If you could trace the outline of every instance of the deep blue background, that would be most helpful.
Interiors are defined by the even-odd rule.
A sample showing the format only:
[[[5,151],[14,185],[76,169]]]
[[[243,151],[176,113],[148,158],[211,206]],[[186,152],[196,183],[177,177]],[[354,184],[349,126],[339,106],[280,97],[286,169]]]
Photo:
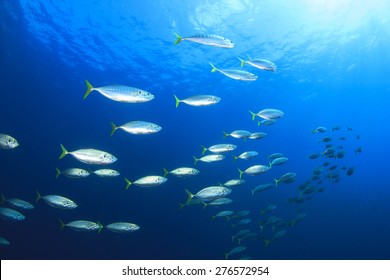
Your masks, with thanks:
[[[384,0],[369,4],[361,1],[137,1],[23,1],[8,1],[0,3],[1,42],[0,49],[0,132],[14,136],[21,144],[16,150],[0,150],[0,189],[6,198],[16,197],[34,202],[36,189],[42,194],[60,194],[71,198],[79,204],[78,209],[67,211],[52,208],[40,201],[23,222],[0,221],[0,236],[9,239],[12,245],[0,248],[1,259],[223,259],[225,253],[234,247],[230,236],[236,232],[222,220],[212,221],[210,217],[222,209],[251,210],[252,230],[258,232],[259,210],[274,202],[279,206],[273,214],[289,220],[297,214],[296,207],[285,201],[296,194],[298,185],[310,178],[312,170],[323,163],[325,159],[309,160],[305,156],[325,149],[317,142],[323,135],[312,135],[311,130],[319,126],[327,126],[336,146],[343,145],[347,156],[336,164],[356,167],[355,175],[348,177],[342,172],[340,183],[332,185],[327,181],[323,184],[327,191],[316,195],[304,205],[305,219],[294,227],[289,227],[286,236],[264,249],[262,240],[246,241],[247,251],[231,258],[247,256],[257,259],[390,259],[389,163],[389,101],[390,29],[387,14],[390,3]],[[290,158],[286,165],[274,168],[267,174],[255,177],[244,177],[248,182],[232,191],[233,204],[220,209],[195,207],[179,208],[178,203],[186,200],[185,187],[195,192],[204,187],[238,177],[237,167],[246,168],[253,164],[266,164],[266,155],[280,151]],[[255,149],[261,154],[256,160],[233,162],[229,154],[224,161],[211,164],[199,163],[200,174],[195,179],[170,178],[163,186],[149,189],[132,187],[126,192],[123,176],[134,180],[147,175],[162,174],[162,170],[194,165],[192,156],[201,156],[201,145],[209,146],[219,143],[233,143],[239,146],[236,153]],[[93,177],[77,180],[61,177],[55,180],[55,168],[87,167],[69,156],[59,161],[60,143],[70,150],[90,147],[105,150],[117,156],[119,160],[111,166],[121,172],[123,177],[110,179]],[[141,104],[122,104],[106,99],[95,91],[84,101],[85,78],[95,86],[122,84],[144,89],[156,95],[154,101]],[[222,68],[239,68],[239,57],[245,58],[249,55],[273,60],[279,68],[276,73],[262,72],[247,65],[244,69],[257,74],[260,79],[251,83],[232,80],[218,73],[210,73],[209,61]],[[119,221],[135,222],[142,227],[138,232],[120,235],[105,230],[100,234],[59,230],[58,217],[67,222],[76,219],[98,220],[104,224]],[[174,32],[186,36],[200,33],[219,34],[236,42],[236,49],[221,49],[185,42],[174,46]],[[162,131],[154,135],[136,136],[119,131],[110,138],[110,121],[120,124],[137,119],[154,122],[162,126]],[[257,111],[268,107],[284,110],[285,116],[273,127],[257,127],[247,110]],[[198,108],[181,104],[176,110],[173,92],[181,99],[196,94],[213,94],[222,97],[220,104]],[[287,172],[297,172],[297,182],[251,196],[250,189],[274,179]],[[222,139],[222,130],[230,132],[237,129],[267,132],[267,138],[257,141],[243,141],[231,138]],[[356,156],[353,151],[361,145],[364,152]],[[341,131],[331,133],[331,126],[341,126]],[[347,137],[346,142],[336,141],[341,136]],[[347,126],[353,127],[353,132],[347,132]]]

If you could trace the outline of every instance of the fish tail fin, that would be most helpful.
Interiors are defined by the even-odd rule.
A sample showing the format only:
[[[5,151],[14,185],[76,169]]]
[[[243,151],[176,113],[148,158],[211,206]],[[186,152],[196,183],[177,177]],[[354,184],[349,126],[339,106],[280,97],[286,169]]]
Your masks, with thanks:
[[[41,195],[40,195],[39,191],[36,191],[36,203],[41,199]]]
[[[297,222],[297,220],[296,219],[292,219],[290,222],[291,227],[295,227],[294,226]]]
[[[87,88],[86,93],[84,95],[83,99],[86,99],[87,97],[91,92],[91,90],[92,92],[94,88],[93,87],[89,82],[90,81],[86,80],[85,81]]]
[[[164,173],[163,177],[166,177],[169,172],[166,168],[163,168]]]
[[[188,205],[191,201],[194,195],[195,194],[192,194],[189,190],[185,189],[186,192],[188,196],[188,198],[185,204]]]
[[[251,189],[251,192],[252,196],[253,196],[255,192],[254,189]]]
[[[214,221],[216,217],[217,216],[211,216],[212,221]]]
[[[229,253],[226,253],[225,256],[226,261],[227,260],[229,256]]]
[[[238,156],[234,156],[233,154],[234,162],[238,159]]]
[[[178,203],[180,207],[181,211],[185,205],[181,203]]]
[[[177,109],[181,101],[174,93],[174,95],[176,103],[175,107],[176,106]]]
[[[275,187],[277,188],[279,181],[278,179],[274,179],[275,183]]]
[[[61,159],[69,153],[62,144],[60,144],[62,151],[61,156],[60,154],[59,159]]]
[[[239,177],[241,180],[243,173],[243,171],[242,170],[238,168],[239,173]]]
[[[104,227],[98,220],[97,223],[99,226],[98,233],[99,235]]]
[[[125,189],[128,190],[128,189],[132,184],[132,182],[126,178],[125,177],[126,185]]]
[[[264,246],[267,247],[268,247],[270,243],[272,240],[268,240],[264,239],[263,242],[264,240]]]
[[[219,70],[210,62],[208,63],[210,64],[212,68],[211,72],[215,72]]]
[[[239,237],[238,239],[238,245],[242,244],[241,243],[241,239]]]
[[[231,236],[232,240],[232,242],[234,242],[235,236],[233,236],[235,235]]]
[[[312,130],[312,131],[313,136],[316,132],[316,130]]]
[[[118,127],[112,122],[109,123],[111,123],[112,131],[111,129],[111,134],[109,135],[113,136],[113,134],[114,134]]]
[[[227,132],[223,131],[222,130],[223,135],[223,139],[227,137],[229,134]]]
[[[242,68],[245,64],[245,61],[242,59],[238,57],[239,61],[240,59],[241,64],[240,64]]]
[[[203,210],[204,208],[205,210],[208,205],[206,202],[202,201],[203,206]]]
[[[182,40],[183,38],[175,32],[174,33],[176,37],[176,41],[175,39],[174,45],[175,45],[179,44]]]
[[[252,117],[252,121],[255,119],[256,115],[257,114],[253,113],[250,109],[249,111]]]
[[[194,161],[194,165],[196,165],[199,159],[194,156],[193,155]]]
[[[0,201],[0,205],[4,203],[6,199],[5,198],[2,192],[1,194]]]
[[[60,230],[63,230],[65,226],[65,223],[60,219],[59,218],[60,226]]]
[[[300,200],[302,197],[302,193],[304,192],[300,191]]]
[[[202,155],[204,155],[204,154],[207,150],[207,148],[205,146],[201,145],[202,149]]]
[[[61,174],[61,170],[60,172],[59,168],[56,167],[56,180]]]
[[[258,126],[262,125],[261,124],[261,121],[258,121]]]

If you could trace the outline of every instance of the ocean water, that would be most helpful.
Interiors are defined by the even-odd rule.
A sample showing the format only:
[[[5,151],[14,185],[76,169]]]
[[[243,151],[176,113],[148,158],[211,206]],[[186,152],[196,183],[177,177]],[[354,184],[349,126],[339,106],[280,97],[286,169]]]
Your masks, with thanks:
[[[21,145],[11,150],[0,149],[0,189],[5,198],[18,198],[34,203],[35,209],[23,212],[27,218],[23,221],[0,220],[0,236],[10,241],[9,245],[0,247],[0,259],[225,259],[225,253],[240,245],[230,237],[243,228],[257,234],[255,239],[242,240],[243,252],[230,255],[229,259],[390,259],[389,155],[389,105],[390,81],[388,71],[390,63],[390,2],[385,0],[368,1],[270,1],[231,0],[219,1],[103,1],[5,0],[0,3],[0,83],[0,131],[16,138]],[[229,196],[234,202],[223,206],[178,206],[187,201],[186,188],[194,193],[205,187],[216,185],[239,176],[237,168],[244,169],[256,164],[268,164],[267,156],[273,153],[283,153],[289,161],[258,176],[243,175],[246,184],[235,187]],[[92,170],[100,168],[79,162],[69,155],[59,161],[61,143],[70,151],[85,148],[105,150],[119,159],[108,167],[120,171],[121,176],[113,178],[88,177],[80,179],[56,178],[55,168],[63,169],[77,167]],[[168,175],[166,184],[150,188],[132,186],[126,191],[124,177],[132,181],[147,175],[162,175],[164,167],[170,170],[183,166],[194,167],[193,156],[201,157],[202,147],[224,143],[236,144],[238,149],[227,154],[223,161],[210,163],[198,162],[195,167],[201,171],[197,176],[185,179]],[[96,87],[119,84],[140,88],[153,94],[156,98],[148,103],[131,104],[112,101],[94,91],[83,101],[87,79]],[[131,233],[113,233],[104,228],[101,233],[60,230],[59,218],[65,222],[83,219],[107,224],[120,221],[136,223],[141,229]],[[148,135],[133,135],[120,130],[110,137],[110,121],[119,125],[133,120],[151,121],[163,127],[159,133]],[[174,32],[184,37],[200,34],[216,34],[232,40],[236,45],[232,50],[184,41],[176,45]],[[65,196],[77,202],[79,207],[73,210],[56,209],[40,201],[35,204],[37,189],[42,195],[53,194]],[[174,93],[181,99],[198,94],[218,95],[222,100],[213,106],[195,107],[182,103],[175,109]],[[266,107],[283,110],[284,116],[271,126],[258,126],[248,111],[258,112]],[[233,80],[219,73],[211,73],[210,61],[220,69],[239,69],[257,74],[258,80],[251,82]],[[265,71],[246,65],[242,69],[238,58],[265,58],[277,64],[277,72]],[[297,173],[295,181],[252,195],[250,191],[258,185],[270,183],[287,172]],[[222,131],[231,132],[238,129],[267,133],[266,138],[258,140],[223,138]],[[240,219],[210,218],[222,210],[249,211],[250,224],[234,226]],[[334,149],[346,152],[343,158],[328,157],[306,158],[312,153],[324,153],[326,144],[318,141],[323,137],[331,137]],[[299,187],[309,180],[317,192],[302,195],[303,201],[291,202],[291,198],[300,197]],[[232,156],[251,150],[260,153],[255,159],[234,161]],[[259,228],[272,215],[284,220],[279,226]],[[285,235],[266,246],[264,242],[281,230],[286,230]],[[261,216],[259,211],[274,203],[277,208]],[[320,179],[312,179],[313,171],[322,166]],[[333,173],[325,163],[336,166],[337,178],[331,178]],[[327,132],[311,134],[319,126],[327,127]],[[292,226],[292,222],[299,214],[303,218]],[[345,173],[348,168],[354,168],[352,176]]]

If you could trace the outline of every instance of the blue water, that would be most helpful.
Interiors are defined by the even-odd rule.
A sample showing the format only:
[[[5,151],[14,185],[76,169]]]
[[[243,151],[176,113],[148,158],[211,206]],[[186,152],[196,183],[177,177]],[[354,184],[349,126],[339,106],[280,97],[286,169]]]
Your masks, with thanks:
[[[0,131],[16,138],[21,145],[13,150],[0,150],[0,189],[6,198],[16,197],[35,203],[35,193],[64,195],[80,204],[76,210],[59,210],[39,201],[22,222],[0,220],[0,235],[12,244],[0,247],[0,259],[225,259],[225,253],[238,245],[230,239],[240,229],[247,228],[259,234],[258,240],[242,240],[245,251],[230,258],[249,257],[253,259],[390,259],[389,163],[389,103],[390,83],[388,72],[390,61],[390,2],[385,0],[369,1],[238,1],[49,1],[5,0],[0,3],[0,80],[1,84]],[[254,177],[244,176],[246,183],[233,189],[232,204],[220,207],[185,206],[181,211],[178,204],[187,201],[186,189],[193,191],[238,177],[237,167],[243,169],[255,164],[267,164],[267,155],[277,152],[285,154],[290,160],[284,165],[273,167],[268,173]],[[119,159],[109,167],[122,172],[119,178],[100,178],[93,176],[83,179],[55,178],[55,168],[81,167],[94,169],[69,156],[59,160],[61,142],[69,150],[92,148],[108,151]],[[201,145],[209,146],[221,143],[233,143],[239,147],[221,162],[196,164],[201,173],[193,178],[184,179],[169,176],[166,184],[148,189],[135,186],[126,191],[124,177],[134,180],[147,175],[163,175],[163,166],[169,170],[183,166],[193,166],[193,156],[201,156]],[[155,99],[149,103],[131,104],[114,102],[94,91],[83,101],[86,78],[95,86],[121,84],[140,88],[155,94]],[[288,203],[288,199],[299,194],[298,186],[312,177],[312,171],[326,161],[339,165],[340,181],[332,184],[324,170],[322,186],[327,191],[313,194],[310,199],[299,205]],[[276,72],[266,72],[246,65],[243,69],[259,76],[256,82],[235,81],[218,73],[211,73],[210,61],[220,68],[239,69],[239,59],[249,56],[271,60],[279,66]],[[129,234],[117,234],[104,229],[100,234],[76,232],[68,228],[60,231],[59,218],[66,222],[81,219],[99,221],[104,225],[120,221],[137,223],[142,229]],[[273,235],[271,227],[260,233],[259,221],[273,215],[289,221],[301,212],[307,216],[293,227],[288,224],[286,235],[265,247],[262,239]],[[131,135],[119,130],[110,138],[110,121],[121,124],[132,120],[151,121],[164,127],[159,133],[151,135]],[[237,43],[234,49],[222,49],[185,41],[175,46],[175,32],[183,36],[198,34],[218,34]],[[221,97],[221,103],[208,107],[191,107],[183,103],[176,109],[173,93],[182,98],[197,94],[212,94]],[[223,218],[212,221],[211,216],[223,210],[250,210],[251,224],[233,228]],[[284,111],[284,117],[272,126],[263,127],[252,121],[248,110],[259,111],[265,108],[276,108]],[[343,159],[307,159],[308,154],[325,151],[324,144],[317,141],[325,136],[331,136],[335,147],[342,145],[346,155]],[[296,181],[252,196],[249,189],[272,181],[287,172],[297,172]],[[268,136],[260,140],[222,139],[222,131],[230,132],[239,129],[267,132]],[[261,154],[255,160],[234,162],[231,155],[254,149]],[[258,213],[269,204],[276,204],[277,208],[263,217]],[[328,127],[328,133],[312,135],[311,131],[319,126]],[[343,166],[356,168],[352,176],[346,176]],[[362,153],[354,154],[357,147],[362,147]],[[340,126],[340,131],[332,132],[333,126]]]

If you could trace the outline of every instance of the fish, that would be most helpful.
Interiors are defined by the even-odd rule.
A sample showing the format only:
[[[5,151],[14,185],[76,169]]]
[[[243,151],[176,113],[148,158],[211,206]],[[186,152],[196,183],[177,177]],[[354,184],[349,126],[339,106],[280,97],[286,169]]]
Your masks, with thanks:
[[[272,154],[267,156],[267,157],[270,162],[271,159],[271,161],[277,158],[284,157],[284,154],[280,153],[274,153]]]
[[[2,193],[1,192],[0,203],[0,204],[4,204],[2,203],[6,202],[14,207],[19,209],[22,210],[30,210],[34,209],[34,206],[30,203],[26,201],[21,199],[15,198],[6,199]]]
[[[140,135],[153,134],[158,132],[162,130],[162,127],[156,124],[150,122],[142,121],[131,121],[120,126],[116,126],[112,121],[111,124],[112,129],[111,132],[111,136],[114,136],[113,135],[117,129],[121,129],[128,133],[136,135]]]
[[[69,168],[61,171],[60,169],[56,167],[56,178],[58,178],[61,174],[69,178],[84,178],[90,175],[90,172],[86,170],[78,168]]]
[[[280,182],[286,183],[290,183],[294,182],[297,174],[292,172],[288,172],[290,173],[287,173],[283,175],[278,179],[274,179],[275,183],[275,187],[277,187]]]
[[[220,217],[224,217],[226,218],[234,214],[234,212],[229,210],[225,210],[227,211],[222,211],[213,216],[212,215],[212,220],[214,220],[216,218]]]
[[[207,155],[200,158],[193,157],[194,159],[194,164],[195,166],[197,162],[200,161],[208,163],[212,162],[219,161],[223,160],[225,157],[224,155],[218,154],[210,154],[212,155]]]
[[[355,170],[354,167],[350,167],[348,170],[347,168],[346,175],[350,176],[354,174]]]
[[[240,159],[247,160],[254,158],[258,156],[258,152],[254,151],[247,151],[242,153],[238,156],[233,156],[234,160]]]
[[[250,213],[250,211],[248,210],[242,210],[240,211],[235,213],[233,216],[229,217],[229,219],[235,219],[244,217],[249,215]]]
[[[270,167],[269,167],[265,165],[255,165],[253,166],[252,166],[243,171],[238,168],[239,174],[240,174],[239,177],[241,180],[243,173],[244,173],[251,176],[259,175],[265,173],[270,170]]]
[[[250,232],[250,230],[248,229],[243,229],[241,230],[237,233],[238,234],[232,236],[232,242],[233,242],[235,238],[242,236]]]
[[[315,159],[319,158],[320,154],[318,153],[312,153],[306,157],[309,159]]]
[[[231,250],[227,253],[225,255],[225,259],[229,259],[228,258],[230,255],[239,253],[245,250],[246,250],[247,247],[243,246],[238,246],[240,247],[236,247]]]
[[[318,127],[314,130],[312,130],[312,134],[319,133],[323,133],[327,131],[327,128],[325,127]]]
[[[247,81],[256,81],[258,77],[254,74],[246,71],[229,69],[220,69],[216,68],[210,61],[210,64],[212,68],[211,72],[219,72],[228,77],[236,80]]]
[[[275,166],[279,166],[285,164],[288,160],[288,158],[286,157],[280,157],[278,158],[277,158],[271,161],[270,163],[270,167],[271,167],[275,165]]]
[[[62,231],[64,227],[68,227],[72,229],[73,230],[81,232],[87,232],[98,231],[99,234],[103,228],[103,225],[99,222],[95,222],[83,220],[76,220],[65,224],[61,219],[59,219],[60,223],[60,228]]]
[[[226,205],[232,203],[233,201],[232,199],[223,197],[224,198],[218,198],[207,203],[205,201],[204,205],[204,209],[207,206],[217,206]]]
[[[0,237],[0,246],[6,246],[10,245],[10,242],[6,239],[2,237]]]
[[[113,232],[118,233],[128,233],[132,232],[137,231],[140,229],[140,226],[136,224],[132,223],[124,222],[114,222],[116,223],[112,223],[106,226],[107,229]]]
[[[258,126],[262,125],[265,126],[269,126],[275,124],[277,121],[277,119],[273,119],[267,120],[268,119],[264,119],[260,121],[258,121]]]
[[[219,154],[220,153],[224,153],[232,151],[236,149],[237,147],[236,145],[232,144],[216,144],[218,145],[214,145],[207,148],[206,147],[201,145],[202,149],[202,154],[203,156],[206,151],[210,151],[210,152]]]
[[[185,189],[186,193],[187,193],[188,197],[186,204],[189,204],[194,197],[199,199],[203,201],[207,201],[214,200],[216,199],[225,197],[229,195],[232,191],[230,188],[228,188],[220,186],[211,186],[202,189],[195,194],[192,194],[189,190]]]
[[[319,143],[322,142],[326,143],[332,141],[332,138],[330,137],[325,137],[323,138],[318,141]]]
[[[249,239],[251,239],[256,240],[258,237],[258,233],[250,232],[246,234],[241,237],[238,238],[238,245],[240,245],[242,240]]]
[[[111,169],[99,169],[92,172],[92,173],[100,177],[115,177],[120,176],[120,173],[118,171]]]
[[[164,183],[168,180],[167,178],[160,176],[156,176],[152,175],[150,176],[146,176],[136,180],[137,181],[132,182],[125,178],[126,184],[126,190],[133,184],[140,187],[153,187],[158,186]]]
[[[175,40],[174,45],[176,45],[183,41],[187,41],[194,42],[200,44],[212,46],[222,48],[233,48],[235,47],[235,43],[228,39],[217,35],[207,34],[203,34],[195,35],[187,37],[182,37],[176,33],[174,33],[176,37],[176,42]]]
[[[284,230],[281,230],[275,233],[271,238],[271,239],[268,240],[264,239],[264,243],[265,247],[268,247],[271,242],[282,237],[286,234],[287,230],[283,229]]]
[[[13,149],[19,146],[19,144],[17,140],[11,136],[6,134],[0,133],[0,148],[3,149]]]
[[[336,126],[332,127],[332,132],[334,132],[340,130],[340,126]]]
[[[163,168],[164,172],[164,175],[162,176],[166,177],[169,174],[171,174],[178,177],[189,177],[193,176],[198,175],[200,171],[194,168],[184,167],[179,167],[181,168],[177,168],[171,171],[166,170],[168,169]]]
[[[221,132],[224,134],[223,137],[223,138],[227,138],[225,137],[230,136],[234,138],[242,139],[246,140],[246,138],[249,138],[252,134],[251,132],[244,130],[236,130],[230,133],[226,133],[225,131]]]
[[[270,204],[272,205],[268,205],[265,209],[261,210],[260,211],[260,215],[262,215],[262,216],[266,213],[276,209],[277,207],[277,205],[275,204]],[[271,186],[273,185],[272,183]]]
[[[188,206],[193,206],[200,205],[202,204],[205,208],[205,202],[197,198],[192,199],[187,205],[184,201],[184,203],[179,203],[180,209],[183,209],[183,207]]]
[[[249,224],[251,221],[251,219],[247,218],[245,219],[243,219],[239,221],[235,224],[231,224],[231,227],[235,227],[237,226]]]
[[[73,201],[72,200],[62,196],[56,195],[49,195],[41,196],[39,192],[37,190],[36,193],[36,202],[37,202],[41,199],[42,199],[49,205],[55,208],[62,209],[74,209],[78,207],[78,205]]]
[[[355,148],[355,153],[356,155],[361,153],[362,151],[362,147],[361,146],[359,147],[356,149]]]
[[[266,137],[267,135],[267,133],[261,132],[255,132],[251,134],[248,138],[252,140],[258,140]]]
[[[223,186],[231,188],[232,187],[240,185],[245,183],[247,181],[240,179],[231,179],[233,180],[229,180],[223,184]]]
[[[252,116],[252,120],[254,120],[257,115],[263,119],[270,120],[276,120],[281,118],[284,116],[284,112],[278,109],[267,108],[260,111],[256,114],[249,110]]]
[[[0,217],[6,220],[13,221],[21,221],[25,219],[25,216],[21,213],[20,212],[10,208],[4,207],[0,207]]]
[[[217,96],[211,95],[197,95],[191,96],[187,98],[181,100],[175,95],[174,95],[176,103],[176,108],[178,107],[180,103],[184,103],[191,106],[197,106],[195,107],[202,106],[207,106],[216,104],[220,102],[221,100],[221,98]]]
[[[273,187],[273,184],[272,183],[268,183],[266,184],[258,185],[258,186],[251,190],[252,196],[253,196],[255,192],[258,192],[263,191],[269,189]]]
[[[150,101],[154,99],[154,95],[146,91],[137,88],[121,85],[112,85],[100,87],[96,88],[91,85],[88,80],[85,81],[87,88],[86,92],[83,98],[85,100],[92,91],[97,91],[105,97],[114,101],[128,103],[141,103]]]
[[[252,66],[261,70],[269,71],[274,72],[278,69],[277,68],[276,64],[268,60],[262,59],[256,59],[258,58],[245,60],[238,58],[241,62],[241,67],[242,67],[246,64],[248,64]]]
[[[342,151],[338,151],[336,155],[336,156],[338,159],[342,159],[345,155],[345,151],[343,149]]]
[[[94,149],[80,149],[75,151],[69,152],[68,152],[62,144],[60,144],[62,151],[61,155],[60,155],[59,159],[61,159],[67,155],[68,154],[72,155],[75,158],[81,162],[89,164],[93,164],[100,165],[110,164],[118,160],[117,159],[116,157],[106,152]]]

